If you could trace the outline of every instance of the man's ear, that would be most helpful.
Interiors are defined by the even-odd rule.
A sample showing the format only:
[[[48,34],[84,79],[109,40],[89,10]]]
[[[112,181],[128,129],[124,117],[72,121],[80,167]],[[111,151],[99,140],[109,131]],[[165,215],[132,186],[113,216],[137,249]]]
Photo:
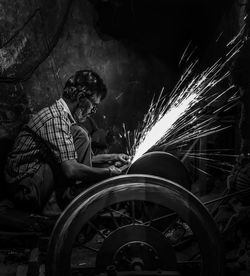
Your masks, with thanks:
[[[86,96],[86,93],[84,92],[80,92],[79,94],[78,92],[76,99],[79,104],[80,100]]]

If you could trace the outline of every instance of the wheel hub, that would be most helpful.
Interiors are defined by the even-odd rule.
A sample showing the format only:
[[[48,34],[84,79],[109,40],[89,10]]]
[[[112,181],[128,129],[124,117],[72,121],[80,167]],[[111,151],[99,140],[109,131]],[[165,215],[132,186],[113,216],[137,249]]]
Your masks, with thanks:
[[[115,255],[113,259],[114,263],[117,267],[117,264],[122,270],[126,269],[139,271],[142,270],[148,270],[153,267],[157,267],[159,258],[158,254],[156,251],[152,246],[147,243],[139,241],[132,241],[134,242],[129,242],[124,245],[120,248],[118,250]]]
[[[115,266],[118,271],[130,271],[153,270],[159,269],[170,270],[176,270],[176,258],[174,250],[160,231],[148,226],[134,224],[132,225],[124,226],[117,229],[108,236],[104,241],[98,253],[96,260],[96,268],[105,269],[110,266]]]

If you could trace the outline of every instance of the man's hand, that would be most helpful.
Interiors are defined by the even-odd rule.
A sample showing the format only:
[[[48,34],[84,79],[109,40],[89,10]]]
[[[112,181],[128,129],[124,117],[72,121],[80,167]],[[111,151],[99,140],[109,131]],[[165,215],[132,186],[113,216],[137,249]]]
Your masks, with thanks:
[[[129,164],[131,160],[131,157],[126,154],[114,154],[115,156],[115,165],[116,167],[120,167],[124,165],[125,164]]]
[[[108,163],[109,165],[114,164],[118,167],[122,166],[125,164],[126,164],[130,163],[131,157],[126,154],[121,153],[117,154],[118,153],[114,153],[110,154],[100,154],[92,157],[92,162],[98,164]]]
[[[110,177],[114,176],[118,176],[118,175],[122,174],[122,170],[121,170],[114,165],[108,167],[109,171]]]
[[[131,159],[131,157],[126,154],[122,154],[124,153],[120,154],[117,154],[117,158],[119,162],[120,161],[124,163],[129,163]]]

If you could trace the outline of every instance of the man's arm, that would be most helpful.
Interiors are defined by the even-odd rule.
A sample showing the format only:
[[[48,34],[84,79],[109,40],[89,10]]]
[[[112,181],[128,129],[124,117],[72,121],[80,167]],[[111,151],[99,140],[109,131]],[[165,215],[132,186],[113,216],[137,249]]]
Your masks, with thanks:
[[[97,168],[88,166],[78,162],[74,159],[70,159],[72,160],[67,160],[62,162],[61,165],[62,170],[67,178],[73,180],[94,180],[99,181],[103,179],[105,179],[112,176],[118,175],[122,173],[122,171],[114,166],[112,166],[105,168]]]
[[[128,155],[124,154],[118,154],[115,153],[111,154],[102,154],[96,155],[92,157],[92,161],[94,164],[109,163],[122,162],[120,163],[125,164],[129,163],[130,159],[130,157]]]
[[[103,163],[114,162],[116,159],[116,155],[114,154],[99,154],[92,157],[92,163],[99,164]]]

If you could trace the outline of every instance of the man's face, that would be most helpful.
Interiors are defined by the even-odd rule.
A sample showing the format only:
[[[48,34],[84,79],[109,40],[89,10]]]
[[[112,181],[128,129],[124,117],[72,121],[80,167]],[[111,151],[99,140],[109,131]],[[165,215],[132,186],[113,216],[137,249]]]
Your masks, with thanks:
[[[85,97],[80,99],[77,107],[74,113],[75,120],[79,123],[85,122],[84,121],[88,118],[87,117],[96,112],[97,107],[99,104],[101,100],[101,96],[96,96],[98,95],[94,94],[90,97]]]

